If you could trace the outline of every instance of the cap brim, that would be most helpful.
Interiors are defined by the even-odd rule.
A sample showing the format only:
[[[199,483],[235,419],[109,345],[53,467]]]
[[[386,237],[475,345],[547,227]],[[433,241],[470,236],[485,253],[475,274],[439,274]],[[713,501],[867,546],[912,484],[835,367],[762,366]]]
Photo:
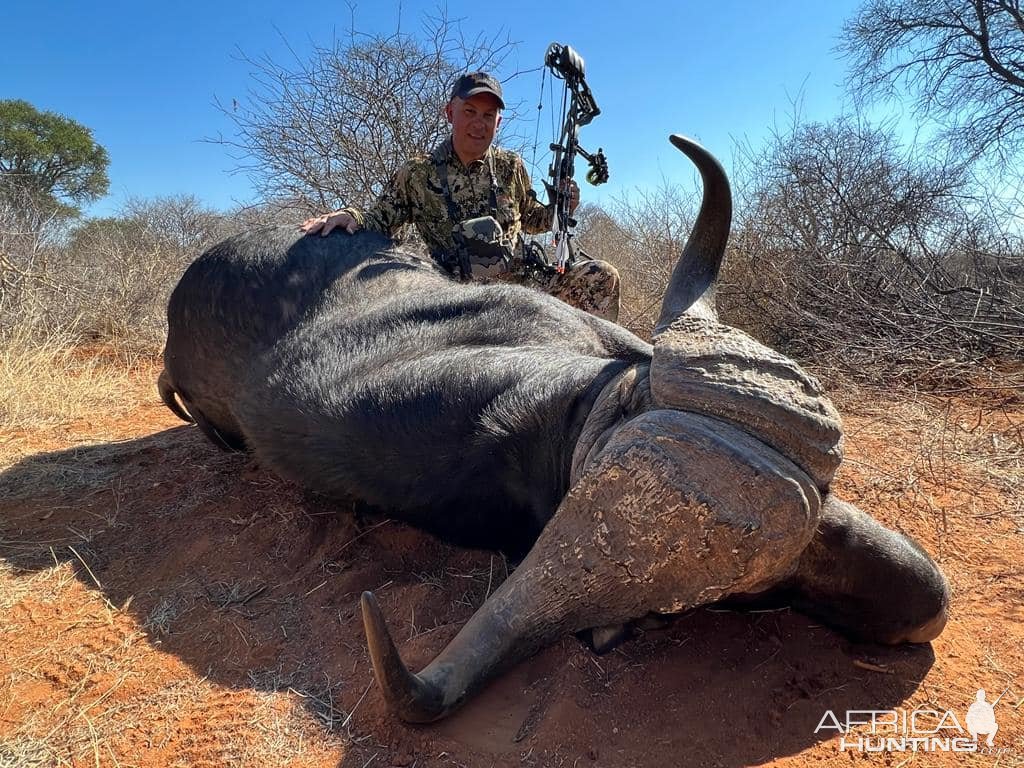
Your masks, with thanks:
[[[484,86],[473,88],[458,95],[463,99],[467,99],[475,95],[482,93],[486,93],[492,95],[498,100],[499,106],[502,109],[506,108],[504,102],[501,96],[493,90]]]

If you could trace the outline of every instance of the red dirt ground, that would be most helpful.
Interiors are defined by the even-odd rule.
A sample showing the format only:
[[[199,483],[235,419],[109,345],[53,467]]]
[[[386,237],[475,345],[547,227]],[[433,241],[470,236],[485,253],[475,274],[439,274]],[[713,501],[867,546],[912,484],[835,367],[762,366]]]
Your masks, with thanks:
[[[1015,389],[974,401],[850,392],[836,398],[845,414],[848,457],[837,483],[839,494],[920,540],[942,565],[954,592],[952,618],[944,634],[930,646],[890,648],[856,645],[788,610],[751,614],[698,609],[599,658],[570,636],[510,671],[450,719],[429,727],[408,727],[390,716],[372,679],[357,604],[361,590],[375,589],[407,661],[415,669],[437,653],[508,572],[504,560],[487,552],[458,550],[396,523],[360,517],[344,505],[309,497],[240,456],[221,453],[149,396],[123,417],[101,416],[44,430],[0,433],[0,735],[0,766],[443,766],[851,766],[1024,766],[1024,508],[1022,504],[1024,403]],[[841,751],[834,731],[814,733],[826,710],[952,710],[961,723],[978,687],[988,691],[1000,726],[993,751],[982,754]]]

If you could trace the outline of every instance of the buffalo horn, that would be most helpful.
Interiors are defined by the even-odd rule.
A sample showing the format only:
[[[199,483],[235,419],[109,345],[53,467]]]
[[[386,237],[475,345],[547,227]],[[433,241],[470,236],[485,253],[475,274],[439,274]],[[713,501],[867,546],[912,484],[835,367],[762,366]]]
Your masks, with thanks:
[[[697,166],[703,181],[702,203],[691,233],[673,272],[663,300],[661,314],[654,328],[655,337],[670,326],[684,312],[716,320],[715,287],[731,225],[732,205],[730,186],[724,170],[715,158],[702,146],[682,135],[671,135],[669,140]]]

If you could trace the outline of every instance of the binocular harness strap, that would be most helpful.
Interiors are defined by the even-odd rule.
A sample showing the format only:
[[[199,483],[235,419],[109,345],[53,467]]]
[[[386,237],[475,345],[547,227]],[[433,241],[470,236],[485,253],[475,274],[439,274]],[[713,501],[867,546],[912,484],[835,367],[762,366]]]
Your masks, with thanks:
[[[455,254],[438,251],[431,254],[449,273],[456,274],[456,266],[463,282],[471,279],[471,267],[465,240],[461,232],[453,230],[452,235],[456,248]],[[448,176],[448,161],[438,160],[435,165],[453,226],[464,220],[463,213],[455,203],[452,196]],[[488,149],[487,162],[490,179],[490,190],[489,199],[490,215],[497,219],[497,183],[492,149]]]

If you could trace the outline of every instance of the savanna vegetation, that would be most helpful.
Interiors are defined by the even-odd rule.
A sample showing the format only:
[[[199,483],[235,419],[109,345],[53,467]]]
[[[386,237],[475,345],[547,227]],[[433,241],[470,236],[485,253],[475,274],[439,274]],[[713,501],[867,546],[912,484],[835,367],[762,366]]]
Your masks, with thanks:
[[[463,719],[432,730],[399,727],[374,688],[355,602],[361,589],[386,587],[405,658],[430,658],[514,566],[493,553],[461,550],[385,520],[369,525],[256,468],[245,455],[220,453],[164,409],[154,393],[168,294],[189,262],[207,246],[238,230],[269,223],[290,223],[345,203],[366,204],[405,158],[436,143],[447,130],[437,111],[456,72],[483,67],[509,78],[513,42],[504,36],[473,38],[442,13],[412,32],[352,35],[287,62],[248,58],[253,77],[248,98],[223,107],[236,131],[218,138],[259,192],[257,206],[213,211],[192,195],[128,200],[115,215],[98,219],[82,212],[108,189],[108,153],[74,117],[45,112],[20,99],[0,103],[0,765],[532,766],[713,764],[846,767],[855,756],[812,734],[823,710],[894,706],[964,711],[982,685],[1000,697],[1000,752],[994,764],[1024,767],[1021,736],[1021,572],[1024,382],[1024,143],[1024,20],[1015,1],[866,0],[838,35],[855,109],[818,123],[795,116],[760,145],[742,143],[723,153],[735,195],[734,227],[717,299],[722,317],[828,378],[845,418],[847,443],[839,491],[889,525],[915,537],[941,564],[953,588],[953,619],[933,649],[865,649],[787,612],[747,616],[702,610],[599,660],[572,639],[523,665]],[[591,256],[613,262],[623,275],[623,325],[647,336],[699,203],[692,187],[667,183],[578,211],[578,240]],[[881,115],[890,98],[912,106],[929,139],[903,145]],[[961,765],[967,756],[926,754],[926,765]],[[527,131],[500,140],[521,150]]]
[[[719,300],[724,318],[813,366],[882,383],[976,382],[980,367],[1002,369],[1024,350],[1024,248],[1022,244],[1019,154],[1024,96],[1020,15],[1013,3],[963,3],[966,17],[921,1],[871,1],[842,30],[839,48],[851,61],[849,89],[863,107],[888,98],[911,98],[919,116],[937,126],[931,141],[901,146],[888,126],[851,113],[813,124],[796,117],[761,146],[735,146],[731,173],[737,198],[734,231]],[[444,17],[430,18],[418,32],[351,36],[289,65],[253,58],[254,81],[248,100],[227,110],[237,129],[233,136],[215,138],[233,152],[263,198],[263,204],[243,210],[214,212],[193,196],[131,200],[112,218],[83,217],[80,206],[106,194],[108,156],[84,125],[17,100],[0,102],[0,376],[13,394],[0,405],[0,420],[9,425],[60,417],[67,399],[42,397],[47,387],[23,384],[27,375],[53,382],[52,367],[69,369],[97,394],[95,353],[114,354],[127,364],[159,353],[166,296],[183,269],[203,248],[230,232],[269,221],[292,222],[342,203],[369,202],[403,159],[436,143],[447,128],[436,111],[454,74],[470,66],[502,71],[513,45],[504,37],[467,39],[458,25]],[[649,332],[665,283],[695,212],[695,193],[667,182],[658,188],[638,190],[608,205],[584,205],[577,239],[592,256],[612,261],[624,275],[623,323],[641,335]]]

